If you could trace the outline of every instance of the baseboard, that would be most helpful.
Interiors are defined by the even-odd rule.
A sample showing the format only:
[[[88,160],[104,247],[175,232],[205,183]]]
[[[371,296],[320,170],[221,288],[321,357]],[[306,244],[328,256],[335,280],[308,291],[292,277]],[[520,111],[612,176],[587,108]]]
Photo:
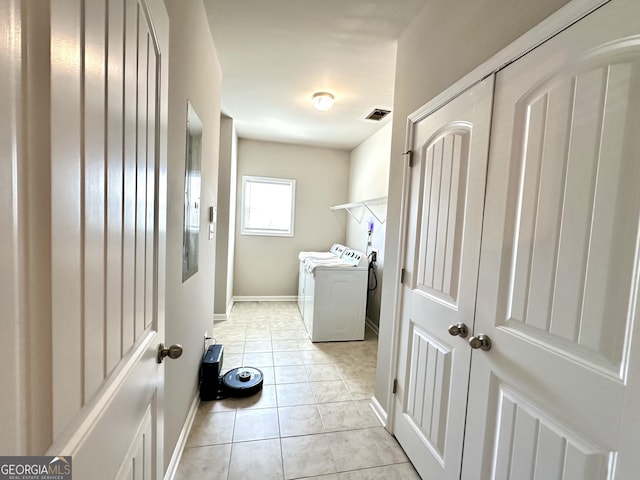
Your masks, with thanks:
[[[214,323],[217,322],[225,321],[229,319],[229,315],[225,313],[226,314],[214,314],[213,319]]]
[[[166,472],[165,473],[164,480],[173,480],[177,471],[184,449],[196,415],[200,402],[199,393],[196,393],[181,432],[179,436]]]
[[[226,312],[223,314],[215,314],[214,312],[213,320],[214,324],[216,322],[229,320],[232,308],[233,308],[234,300],[235,299],[231,298],[226,308]]]
[[[378,327],[372,320],[367,317],[365,317],[365,322],[366,326],[372,330],[376,335],[377,336],[379,336],[379,331]]]
[[[232,308],[235,302],[297,302],[299,296],[295,295],[296,296],[239,296],[233,297],[229,304],[227,308],[227,312],[223,314],[213,314],[213,322],[221,322],[229,320]]]
[[[295,295],[291,295],[289,296],[234,296],[233,299],[234,302],[297,302],[299,296]]]
[[[387,428],[387,413],[379,402],[374,395],[371,399],[370,405],[375,414],[378,418],[384,427]]]

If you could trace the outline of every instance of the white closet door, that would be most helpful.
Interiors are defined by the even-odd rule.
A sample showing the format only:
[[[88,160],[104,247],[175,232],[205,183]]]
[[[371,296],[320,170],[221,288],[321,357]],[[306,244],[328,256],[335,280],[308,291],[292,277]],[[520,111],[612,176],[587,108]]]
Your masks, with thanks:
[[[634,321],[637,341],[638,248],[640,192],[640,3],[636,0],[614,0],[497,74],[478,293],[475,335],[486,334],[492,339],[491,351],[473,351],[462,479],[607,479],[615,476],[617,453],[624,439],[619,438],[629,378],[638,377],[639,371],[628,370]]]
[[[397,394],[394,412],[394,433],[423,478],[458,479],[460,474],[470,356],[472,351],[463,336],[452,336],[448,330],[451,325],[465,324],[471,333],[474,317],[491,109],[493,81],[490,77],[437,111],[415,124],[413,130],[413,166],[410,173],[410,196],[404,283],[402,287],[402,304]]]

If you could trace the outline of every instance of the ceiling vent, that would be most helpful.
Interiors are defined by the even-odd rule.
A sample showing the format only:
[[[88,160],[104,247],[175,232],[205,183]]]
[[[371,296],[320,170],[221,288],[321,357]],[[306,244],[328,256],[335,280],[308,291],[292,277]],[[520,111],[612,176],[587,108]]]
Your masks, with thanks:
[[[385,117],[390,113],[391,113],[390,110],[380,109],[381,108],[376,108],[368,114],[365,118],[369,120],[379,121]]]

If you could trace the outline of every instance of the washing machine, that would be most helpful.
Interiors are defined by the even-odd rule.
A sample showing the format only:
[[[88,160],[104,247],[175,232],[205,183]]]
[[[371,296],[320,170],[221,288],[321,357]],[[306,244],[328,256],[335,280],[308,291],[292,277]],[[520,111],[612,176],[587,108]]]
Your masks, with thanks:
[[[298,307],[302,317],[304,318],[305,290],[305,273],[304,275],[305,261],[309,259],[330,260],[340,258],[348,247],[338,243],[334,243],[328,251],[318,251],[300,252],[298,256],[299,260],[299,274],[298,297]]]
[[[303,269],[304,285],[303,320],[312,342],[351,341],[364,339],[368,274],[367,257],[361,252],[347,248],[340,258],[330,259],[306,258]]]

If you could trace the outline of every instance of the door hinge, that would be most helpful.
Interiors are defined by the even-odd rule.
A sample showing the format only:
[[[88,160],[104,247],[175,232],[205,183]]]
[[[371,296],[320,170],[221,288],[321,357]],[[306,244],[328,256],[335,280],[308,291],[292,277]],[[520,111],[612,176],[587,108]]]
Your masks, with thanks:
[[[392,393],[395,394],[396,394],[397,388],[397,379],[394,379],[392,389]]]
[[[401,270],[400,283],[403,284],[404,284],[405,276],[405,270],[403,267]]]
[[[409,150],[402,155],[404,155],[408,157],[408,161],[409,165],[410,168],[414,166],[413,154],[413,150]]]

